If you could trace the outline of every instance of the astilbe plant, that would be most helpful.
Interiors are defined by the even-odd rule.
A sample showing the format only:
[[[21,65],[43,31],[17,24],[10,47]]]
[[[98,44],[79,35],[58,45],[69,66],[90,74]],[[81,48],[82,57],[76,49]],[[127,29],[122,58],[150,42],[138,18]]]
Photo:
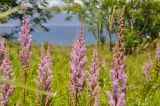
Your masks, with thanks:
[[[7,83],[7,81],[9,81],[13,80],[13,75],[12,68],[9,57],[8,52],[7,48],[6,50],[5,48],[5,54],[4,58],[0,67],[1,74],[0,79],[1,77],[2,83],[0,85],[1,89],[0,96],[0,105],[3,106],[7,106],[9,101],[9,97],[12,95],[14,87],[13,86],[11,83]]]
[[[155,77],[154,78],[156,82],[159,77],[160,69],[160,43],[158,41],[158,43],[155,56],[156,60],[156,62],[155,66],[156,64],[155,69]]]
[[[157,45],[156,53],[155,57],[158,62],[160,59],[160,44]]]
[[[23,10],[23,16],[21,30],[19,34],[20,34],[19,38],[21,46],[20,55],[21,64],[23,68],[24,72],[24,84],[26,84],[27,76],[27,71],[29,70],[29,66],[31,58],[31,54],[32,54],[31,50],[32,42],[32,38],[30,34],[29,20],[28,19],[27,12],[27,8],[25,3]],[[26,92],[24,88],[24,90],[24,105],[25,103],[25,98]]]
[[[76,39],[74,45],[72,46],[72,50],[70,58],[71,58],[70,65],[70,81],[68,86],[69,94],[70,104],[73,106],[77,106],[79,102],[79,98],[81,95],[84,88],[86,73],[84,69],[85,65],[87,61],[87,57],[85,55],[86,48],[85,46],[84,39],[84,35],[82,30],[82,26],[81,26],[79,35],[76,36]]]
[[[32,52],[31,51],[32,42],[32,38],[30,34],[30,30],[28,18],[27,13],[27,8],[28,7],[24,6],[23,15],[22,24],[19,38],[21,46],[20,56],[21,60],[21,64],[23,67],[26,75],[27,73],[27,69],[29,66],[30,61]]]
[[[150,54],[148,54],[148,58],[144,61],[143,65],[142,69],[143,67],[143,72],[145,77],[147,81],[150,81],[151,79],[151,75],[150,77],[152,66],[153,68],[153,62]]]
[[[5,43],[4,38],[3,39],[0,35],[0,52],[3,52],[5,47]]]
[[[37,86],[39,91],[51,92],[51,87],[52,73],[51,64],[52,66],[50,52],[50,47],[48,47],[47,54],[46,54],[43,46],[42,44],[41,51],[41,55],[40,64],[38,66],[37,74],[37,78],[35,80]],[[50,103],[52,99],[51,97],[43,94],[38,94],[38,106],[48,106]]]
[[[5,47],[5,42],[4,37],[3,39],[0,35],[0,66],[4,58],[4,57],[5,52],[4,54]]]
[[[118,40],[114,48],[113,49],[113,60],[111,65],[110,76],[111,81],[112,85],[112,93],[107,91],[107,95],[109,102],[110,106],[125,106],[125,99],[126,89],[127,75],[125,73],[125,62],[126,58],[124,53],[125,51],[124,45],[123,30],[123,18],[125,7],[123,7],[119,20],[119,26],[117,36],[118,36]]]
[[[99,95],[100,89],[98,81],[99,75],[99,65],[98,54],[98,50],[96,49],[94,49],[92,61],[89,74],[88,87],[88,93],[90,101],[89,106],[99,106]]]
[[[145,82],[143,88],[141,92],[142,93],[141,96],[140,105],[150,105],[151,102],[146,102],[146,100],[148,101],[152,101],[155,96],[156,93],[159,87],[159,80],[160,64],[160,46],[158,43],[155,55],[155,60],[156,60],[154,64],[153,65],[153,60],[151,58],[151,54],[149,53],[145,61],[144,60],[143,71],[147,81],[146,84]],[[152,69],[152,73],[151,71]]]

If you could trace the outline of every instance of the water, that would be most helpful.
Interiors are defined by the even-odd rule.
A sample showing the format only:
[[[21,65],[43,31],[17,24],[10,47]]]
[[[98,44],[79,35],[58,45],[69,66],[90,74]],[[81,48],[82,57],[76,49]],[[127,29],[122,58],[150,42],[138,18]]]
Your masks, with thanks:
[[[39,29],[38,28],[33,32],[31,34],[33,38],[34,42],[34,43],[38,43],[39,44],[43,42],[49,42],[53,44],[68,45],[72,44],[74,42],[76,33],[78,31],[79,27],[80,26],[76,26],[72,25],[70,26],[66,25],[68,26],[48,26],[49,30],[48,32],[44,31],[45,30]],[[86,27],[83,27],[84,34],[85,36],[85,40],[86,44],[92,44],[96,42],[95,38],[93,36],[90,32],[87,31]],[[0,26],[0,32],[11,32],[13,28],[13,26]],[[18,34],[15,34],[15,36],[18,36]]]
[[[72,20],[68,21],[65,20],[65,16],[66,17],[69,15],[65,13],[61,13],[59,14],[54,15],[53,13],[54,17],[47,21],[48,22],[43,24],[48,27],[50,29],[49,32],[47,32],[39,28],[34,28],[37,29],[33,32],[31,34],[33,38],[35,44],[36,43],[41,44],[43,42],[49,42],[53,44],[68,45],[74,44],[73,43],[75,39],[76,32],[78,32],[79,27],[80,23],[77,15],[72,15]],[[16,26],[20,25],[20,20],[16,20],[12,19],[14,20],[8,20],[8,22],[4,24],[0,24],[0,33],[2,32],[6,32],[8,33],[12,31],[14,26]],[[84,26],[83,29],[85,37],[85,40],[86,44],[92,44],[96,42],[95,38],[93,37],[92,33],[88,32],[86,28],[86,26]],[[116,41],[116,37],[114,33],[112,37],[112,42]],[[107,35],[108,33],[109,32],[105,30],[104,33],[105,31],[104,35]],[[16,37],[18,37],[18,34],[15,34]],[[108,39],[108,36],[105,37]]]

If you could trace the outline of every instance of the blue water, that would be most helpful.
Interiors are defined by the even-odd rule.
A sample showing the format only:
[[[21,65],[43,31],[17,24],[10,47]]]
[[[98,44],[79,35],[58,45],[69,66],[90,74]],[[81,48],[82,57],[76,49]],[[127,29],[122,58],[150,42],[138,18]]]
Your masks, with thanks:
[[[80,26],[48,26],[49,30],[48,32],[44,31],[45,30],[39,29],[38,28],[33,32],[31,34],[33,38],[34,42],[35,43],[39,43],[37,44],[44,42],[49,42],[55,44],[65,45],[69,45],[73,43],[75,38],[76,32],[78,31],[79,27]],[[93,36],[90,32],[87,31],[86,27],[83,27],[84,34],[85,36],[85,40],[86,44],[92,44],[96,42],[95,38]],[[0,30],[1,34],[3,32],[11,32],[13,28],[12,26],[0,26]],[[18,34],[15,34],[15,36],[18,36]]]
[[[68,45],[73,43],[75,38],[76,32],[78,31],[79,27],[80,26],[51,26],[49,27],[50,31],[49,32],[45,32],[41,30],[37,30],[31,34],[33,35],[33,40],[34,38],[36,42],[40,43],[46,41],[47,41],[51,43],[59,44],[63,44]],[[87,44],[95,43],[95,39],[92,34],[85,29],[85,26],[83,29],[85,37],[85,40]]]

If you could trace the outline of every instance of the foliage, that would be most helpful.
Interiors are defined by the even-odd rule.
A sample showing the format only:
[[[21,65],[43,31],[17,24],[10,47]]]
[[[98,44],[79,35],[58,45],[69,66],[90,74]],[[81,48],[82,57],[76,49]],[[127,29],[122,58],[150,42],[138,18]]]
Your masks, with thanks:
[[[30,20],[31,31],[33,31],[38,27],[42,28],[43,30],[48,31],[48,28],[43,24],[47,22],[47,20],[48,20],[52,18],[54,13],[60,12],[60,10],[58,6],[55,6],[51,8],[47,8],[48,4],[48,2],[42,1],[32,0],[28,0],[27,4],[29,9],[29,11],[28,13],[30,18],[29,22]],[[0,0],[0,17],[1,15],[0,19],[0,23],[6,23],[10,21],[11,20],[22,20],[22,9],[19,7],[22,7],[23,1],[15,0]],[[14,26],[16,27],[12,29],[15,29],[8,35],[14,35],[14,34],[19,32],[20,30],[20,25],[16,26]]]
[[[126,5],[124,20],[125,18],[125,32],[131,32],[129,33],[125,33],[125,44],[127,48],[127,49],[131,49],[138,45],[142,43],[143,38],[144,38],[148,35],[150,35],[153,41],[157,37],[160,27],[160,11],[159,7],[160,5],[160,1],[156,0],[151,1],[149,0],[119,0],[121,1],[113,0],[82,0],[82,3],[78,3],[73,0],[63,0],[66,2],[66,6],[64,7],[64,11],[66,11],[70,13],[77,14],[82,23],[85,23],[87,26],[89,31],[92,32],[97,41],[101,41],[102,45],[104,43],[104,39],[106,39],[106,35],[110,36],[109,37],[110,44],[110,48],[112,48],[112,39],[111,35],[117,32],[118,26],[118,18],[120,11],[120,7],[121,9],[123,5]]]
[[[115,2],[114,0],[110,2],[108,1],[97,0],[93,0],[87,1],[89,0],[83,0],[82,3],[82,4],[77,3],[72,0],[64,0],[66,3],[66,7],[65,5],[64,10],[70,13],[78,15],[81,22],[87,25],[87,27],[88,31],[92,32],[93,35],[97,41],[97,42],[102,44],[102,46],[105,42],[106,36],[106,32],[104,31],[107,31],[110,25],[109,24],[109,18],[111,13],[112,13],[111,9]],[[75,5],[77,9],[76,10],[74,9]]]
[[[160,21],[159,23],[160,17],[160,9],[158,8],[160,5],[160,1],[153,0],[153,1],[145,0],[141,1],[139,0],[134,0],[129,2],[128,2],[126,6],[125,18],[126,20],[126,32],[130,32],[131,33],[127,33],[125,38],[127,47],[131,49],[132,48],[138,44],[141,44],[143,40],[146,36],[150,36],[152,40],[156,39],[158,37],[158,33],[160,28]]]

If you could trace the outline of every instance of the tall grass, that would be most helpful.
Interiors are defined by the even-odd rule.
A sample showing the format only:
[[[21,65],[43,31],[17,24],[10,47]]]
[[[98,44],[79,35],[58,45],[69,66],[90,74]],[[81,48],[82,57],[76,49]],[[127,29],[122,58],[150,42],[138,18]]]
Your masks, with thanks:
[[[36,94],[38,93],[42,94],[46,94],[53,97],[52,103],[51,101],[52,106],[69,106],[68,98],[67,85],[69,81],[69,69],[70,51],[71,51],[70,47],[52,45],[51,48],[52,67],[53,72],[52,73],[53,78],[52,79],[52,83],[53,92],[51,93],[43,91],[39,91],[36,86],[34,80],[36,78],[38,65],[40,61],[40,46],[38,45],[33,45],[32,52],[32,58],[28,76],[28,81],[26,85],[24,85],[22,81],[23,79],[23,75],[22,71],[23,69],[21,68],[19,59],[20,59],[19,55],[20,45],[15,43],[9,42],[7,42],[7,47],[9,48],[9,52],[11,63],[13,67],[14,78],[15,78],[14,82],[8,82],[6,83],[11,83],[15,85],[15,89],[13,94],[10,98],[9,106],[13,106],[12,105],[17,103],[21,106],[23,106],[23,89],[26,89],[27,92],[26,103],[29,106],[35,106],[37,101],[36,102],[37,98]],[[144,93],[145,91],[147,94],[147,90],[143,90],[145,85],[146,80],[142,70],[142,66],[144,61],[146,57],[146,51],[145,51],[143,52],[142,52],[137,55],[127,55],[126,66],[126,71],[128,78],[127,84],[126,101],[126,105],[131,106],[139,105],[141,104],[144,106],[158,106],[159,103],[160,105],[159,96],[160,90],[158,89],[154,92],[155,94],[153,99],[152,97],[152,101],[142,100],[141,97]],[[112,89],[111,88],[110,78],[109,74],[112,55],[108,50],[108,45],[105,45],[103,52],[100,48],[99,51],[99,58],[100,64],[101,64],[104,58],[106,58],[107,62],[107,68],[105,69],[100,65],[99,84],[100,82],[100,106],[108,105],[108,102],[106,96],[106,90]],[[95,45],[91,45],[87,46],[86,54],[88,58],[88,62],[86,65],[85,69],[88,70],[92,59],[92,53],[94,49]],[[83,93],[81,98],[80,99],[80,106],[84,106],[86,102],[85,102],[87,99],[86,95],[87,88]],[[155,51],[153,51],[151,56],[154,60],[155,55]],[[44,48],[48,48],[47,44],[45,44]]]

